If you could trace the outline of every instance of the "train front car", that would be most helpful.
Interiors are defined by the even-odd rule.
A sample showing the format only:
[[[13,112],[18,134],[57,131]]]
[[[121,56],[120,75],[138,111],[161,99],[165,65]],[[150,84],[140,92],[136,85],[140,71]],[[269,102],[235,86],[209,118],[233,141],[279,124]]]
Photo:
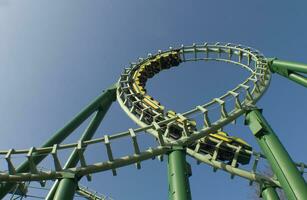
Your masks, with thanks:
[[[151,78],[162,70],[167,69],[174,66],[178,66],[181,61],[180,55],[179,54],[179,50],[173,50],[168,52],[158,54],[147,59],[140,63],[138,67],[134,70],[131,82],[130,83],[132,86],[133,91],[139,100],[139,102],[134,104],[139,108],[136,108],[137,115],[140,117],[141,121],[146,124],[150,124],[154,121],[153,116],[158,116],[156,115],[163,114],[159,117],[155,117],[161,122],[164,118],[164,107],[160,103],[147,93],[145,88],[147,80]]]
[[[243,113],[243,106],[247,103],[256,102],[261,96],[265,90],[270,80],[270,74],[263,67],[266,63],[265,57],[258,52],[252,49],[228,43],[224,44],[217,43],[213,44],[204,43],[203,45],[183,46],[177,49],[171,49],[163,52],[159,51],[157,55],[150,55],[145,59],[139,59],[138,63],[134,64],[124,72],[124,76],[128,76],[128,82],[124,79],[120,79],[121,86],[118,90],[118,98],[121,105],[129,116],[141,127],[148,126],[153,126],[154,128],[148,131],[156,137],[160,137],[155,129],[158,128],[164,139],[171,143],[180,140],[187,142],[188,148],[193,149],[198,149],[198,153],[208,154],[216,159],[232,165],[240,164],[245,165],[249,163],[251,159],[251,146],[240,138],[229,136],[226,133],[209,131],[201,137],[194,136],[215,123],[208,118],[208,104],[213,105],[220,106],[221,110],[221,118],[215,124],[221,124],[223,120],[233,121],[238,115],[234,113]],[[166,108],[155,98],[148,93],[146,89],[146,82],[160,72],[177,66],[181,63],[193,61],[219,61],[234,64],[243,67],[252,72],[249,78],[237,87],[218,98],[214,98],[210,103],[198,106],[190,111],[180,114]],[[205,129],[197,130],[196,122],[189,117],[195,112],[202,112],[204,115]],[[236,103],[232,110],[227,110],[225,104],[229,104],[225,101],[230,98],[234,98]],[[245,101],[241,100],[239,95],[242,91],[246,91]],[[200,139],[188,141],[191,136]],[[126,86],[130,92],[127,92]],[[128,94],[129,98],[125,98]],[[195,148],[197,144],[199,148]],[[216,127],[216,130],[221,127]]]
[[[167,119],[178,118],[171,123],[167,127],[162,125],[162,129],[166,132],[166,135],[175,140],[179,139],[183,136],[191,133],[196,130],[196,122],[181,115],[178,116],[176,112],[172,110],[165,111],[164,106],[158,101],[148,94],[145,88],[147,80],[151,78],[162,70],[177,66],[182,62],[179,50],[174,50],[163,53],[160,53],[145,60],[144,60],[134,72],[132,82],[134,92],[135,92],[140,100],[136,105],[139,107],[138,114],[143,122],[149,125],[154,121],[157,122]],[[249,163],[251,156],[250,154],[245,153],[245,150],[252,150],[252,148],[242,139],[230,136],[223,132],[218,132],[216,133],[212,133],[200,140],[200,152],[207,154],[213,155],[218,147],[218,152],[217,159],[223,161],[227,161],[231,163],[235,156],[236,152],[233,148],[230,148],[227,144],[232,145],[240,149],[238,153],[237,162],[243,165]],[[221,144],[217,146],[220,142]]]

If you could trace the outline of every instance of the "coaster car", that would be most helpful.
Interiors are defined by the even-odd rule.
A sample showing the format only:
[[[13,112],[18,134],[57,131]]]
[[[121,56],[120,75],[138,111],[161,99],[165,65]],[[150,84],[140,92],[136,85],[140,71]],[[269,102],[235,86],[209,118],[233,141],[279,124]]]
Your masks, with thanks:
[[[135,81],[132,85],[132,87],[135,93],[138,94],[144,95],[146,93],[146,89],[144,89],[141,85],[136,82]]]
[[[159,54],[158,55],[154,57],[144,61],[139,67],[139,68],[134,71],[132,78],[132,85],[134,81],[139,83],[136,85],[139,85],[143,87],[146,85],[146,81],[150,78],[152,78],[155,74],[159,73],[162,69],[167,69],[173,66],[176,66],[180,64],[181,60],[178,50],[175,50],[171,51]],[[140,89],[139,91],[138,88],[134,87],[134,90],[138,93],[140,93]]]
[[[230,136],[226,133],[221,131],[217,131],[219,132],[209,134],[209,136],[205,137],[200,144],[200,151],[212,155],[214,154],[215,149],[218,148],[218,154],[217,159],[223,161],[229,161],[229,163],[231,163],[235,155],[236,150],[229,147],[227,147],[226,143],[230,144],[237,147],[241,146],[237,160],[237,162],[243,165],[250,163],[251,155],[243,151],[246,150],[252,151],[252,147],[246,142],[242,139],[234,136]],[[221,142],[222,142],[220,146],[216,147],[216,145]]]
[[[158,101],[154,100],[154,98],[148,95],[144,95],[143,101],[146,105],[150,107],[154,110],[155,110],[160,113],[164,111],[164,108]]]
[[[178,49],[173,51],[167,52],[157,55],[156,60],[160,63],[161,67],[161,69],[169,69],[170,67],[177,66],[180,64],[181,60]]]
[[[185,117],[182,117],[175,120],[169,127],[169,135],[174,139],[179,139],[182,135],[184,131],[184,127],[186,124],[187,131],[190,133],[196,130],[196,122]],[[166,113],[166,115],[168,118],[172,118],[177,117],[177,113],[176,112],[172,110],[168,110]]]

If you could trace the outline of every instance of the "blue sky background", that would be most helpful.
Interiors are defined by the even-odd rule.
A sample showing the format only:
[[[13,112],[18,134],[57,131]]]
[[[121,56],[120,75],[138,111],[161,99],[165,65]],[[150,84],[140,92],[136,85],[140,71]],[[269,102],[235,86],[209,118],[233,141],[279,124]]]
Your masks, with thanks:
[[[265,56],[300,62],[307,63],[307,34],[306,21],[307,17],[305,1],[248,1],[165,1],[159,0],[151,1],[70,0],[64,1],[0,0],[0,119],[1,149],[16,148],[27,148],[40,145],[54,132],[59,129],[104,89],[117,81],[124,67],[138,58],[172,46],[189,45],[193,43],[214,42],[228,42],[244,44],[260,50]],[[230,65],[220,65],[213,63],[198,63],[196,64],[184,64],[180,67],[159,74],[148,82],[148,91],[163,104],[180,112],[218,96],[242,81],[247,73],[240,68]],[[307,96],[306,89],[277,75],[273,75],[271,86],[257,105],[264,109],[264,114],[294,160],[307,163],[306,106]],[[86,185],[117,200],[124,199],[167,199],[167,178],[166,163],[155,160],[150,160],[143,163],[142,170],[137,170],[132,166],[119,169],[117,178],[112,176],[110,171],[94,175],[93,182],[81,181]],[[205,165],[196,165],[194,160],[189,159],[192,165],[193,175],[190,180],[193,199],[250,199],[253,192],[247,181],[237,177],[232,181],[224,171],[213,173],[211,168]],[[136,126],[124,113],[117,104],[114,104],[100,128],[96,137],[124,130]],[[250,132],[241,122],[235,127],[229,127],[230,134],[240,136],[258,149]],[[127,140],[115,145],[120,156],[132,149]],[[88,159],[96,162],[101,161],[99,151],[88,155]],[[65,142],[76,141],[83,127]],[[142,136],[143,146],[152,144],[150,137]],[[37,191],[32,191],[40,195],[44,193]]]

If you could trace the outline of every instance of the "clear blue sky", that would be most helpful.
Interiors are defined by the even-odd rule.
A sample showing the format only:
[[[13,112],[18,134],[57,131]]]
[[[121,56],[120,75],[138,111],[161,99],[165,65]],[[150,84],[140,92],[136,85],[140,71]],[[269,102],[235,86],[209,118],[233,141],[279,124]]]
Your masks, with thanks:
[[[193,43],[214,42],[219,41],[245,44],[261,51],[265,56],[307,63],[307,46],[306,9],[307,3],[303,1],[293,1],[288,3],[280,1],[188,1],[140,1],[82,0],[52,1],[42,0],[38,1],[30,0],[19,1],[15,0],[0,0],[0,119],[1,149],[16,148],[27,148],[40,145],[55,131],[60,128],[104,89],[117,81],[122,70],[128,63],[159,49],[166,49],[170,46],[189,45]],[[173,108],[181,112],[205,101],[222,94],[245,78],[246,73],[235,66],[221,66],[210,62],[200,64],[186,64],[179,68],[162,73],[148,82],[148,91],[168,107]],[[264,114],[295,161],[307,162],[306,128],[307,94],[306,89],[274,74],[271,86],[258,105],[264,109]],[[133,166],[119,169],[117,178],[112,176],[110,171],[94,175],[93,182],[81,181],[86,185],[117,200],[148,199],[167,199],[167,178],[166,163],[155,160],[143,162],[142,170],[137,171]],[[221,171],[214,173],[210,167],[203,165],[198,166],[191,160],[193,175],[190,180],[193,199],[251,199],[252,189],[248,186],[248,182],[238,177],[231,181],[229,175]],[[96,137],[124,130],[136,126],[115,103],[100,128]],[[249,130],[241,124],[228,128],[236,131],[231,134],[240,136],[257,148]],[[116,145],[121,156],[132,147],[124,143]],[[91,161],[100,161],[99,152],[88,156]],[[67,142],[76,141],[80,130]],[[148,145],[150,137],[143,138]]]

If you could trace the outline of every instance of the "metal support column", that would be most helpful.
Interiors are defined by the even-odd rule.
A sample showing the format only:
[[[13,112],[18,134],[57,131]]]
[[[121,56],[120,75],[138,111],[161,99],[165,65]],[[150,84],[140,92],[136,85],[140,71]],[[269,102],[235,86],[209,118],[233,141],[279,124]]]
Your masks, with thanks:
[[[273,187],[269,185],[263,184],[261,187],[261,197],[265,200],[278,200],[280,199],[274,187]]]
[[[295,200],[307,200],[307,185],[304,179],[297,168],[286,150],[283,146],[278,138],[268,123],[262,115],[260,109],[254,108],[246,113],[246,124],[248,125],[255,136],[272,169],[280,183],[288,199]]]
[[[108,102],[108,104],[104,105],[104,107],[99,110],[93,117],[93,118],[80,139],[80,141],[83,141],[90,140],[93,136],[100,124],[108,110],[112,103],[113,102]],[[64,167],[64,169],[70,168],[76,166],[79,160],[79,156],[76,148],[71,154]],[[52,200],[57,189],[59,185],[59,182],[58,180],[56,180],[49,192],[46,198],[46,200]],[[64,181],[62,180],[60,181],[60,182]]]
[[[185,148],[181,147],[174,147],[174,150],[169,153],[168,158],[168,166],[169,196],[169,200],[191,200],[191,195],[188,177],[188,172],[186,160],[186,152]]]
[[[44,143],[41,147],[49,147],[60,143],[65,139],[76,129],[90,116],[100,107],[102,107],[109,102],[112,102],[116,100],[116,84],[105,91],[99,96],[90,104],[85,108],[73,119],[61,129],[55,133],[54,134],[49,140]],[[9,192],[15,187],[16,183],[6,183],[0,186],[0,199],[3,199],[8,192]],[[27,172],[30,170],[30,166],[28,161],[24,161],[16,170],[17,173]],[[33,161],[36,165],[40,163],[47,155],[41,155],[37,156],[33,156]]]
[[[307,74],[307,65],[305,64],[293,62],[279,60],[277,59],[270,59],[270,70],[275,73],[275,72],[295,82],[304,86],[305,87],[307,87],[307,77],[302,74]]]
[[[78,182],[76,178],[75,177],[72,177],[68,178],[64,178],[64,179],[60,181],[59,186],[58,185],[59,189],[56,192],[54,196],[53,200],[73,200],[74,198],[75,192],[77,188],[78,184]]]

